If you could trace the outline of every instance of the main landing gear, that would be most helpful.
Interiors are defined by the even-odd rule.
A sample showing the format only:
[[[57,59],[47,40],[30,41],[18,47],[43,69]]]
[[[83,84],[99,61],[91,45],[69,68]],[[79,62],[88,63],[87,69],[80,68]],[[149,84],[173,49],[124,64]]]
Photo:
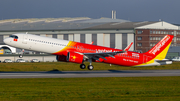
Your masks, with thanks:
[[[93,65],[88,65],[88,69],[91,70],[93,70],[94,66],[93,68]]]
[[[89,64],[91,65],[87,65],[89,66],[87,67],[89,70],[93,70],[94,66],[93,68],[93,65]],[[86,65],[85,64],[81,64],[80,67],[81,69],[85,69],[86,67]]]
[[[91,70],[93,70],[94,66],[93,68],[92,61],[92,59],[87,60],[90,62],[90,65],[88,65],[88,69]],[[80,67],[81,69],[85,69],[86,67],[86,65],[85,64],[81,64]]]
[[[85,64],[81,64],[80,67],[81,69],[85,69],[86,68]]]

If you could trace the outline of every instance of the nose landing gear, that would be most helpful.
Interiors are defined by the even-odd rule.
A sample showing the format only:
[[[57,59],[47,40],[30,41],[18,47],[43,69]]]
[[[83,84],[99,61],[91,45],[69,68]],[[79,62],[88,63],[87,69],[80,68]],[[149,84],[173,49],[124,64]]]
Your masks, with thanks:
[[[19,58],[22,58],[23,57],[24,49],[22,49],[21,54],[20,53]]]
[[[19,58],[22,58],[24,56],[21,54],[20,53]]]

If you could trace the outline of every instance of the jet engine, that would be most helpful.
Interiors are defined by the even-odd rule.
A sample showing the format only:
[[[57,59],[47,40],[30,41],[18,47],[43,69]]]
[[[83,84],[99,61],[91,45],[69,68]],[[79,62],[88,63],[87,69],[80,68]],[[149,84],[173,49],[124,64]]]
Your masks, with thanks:
[[[57,55],[56,58],[57,61],[62,61],[67,62],[67,58],[66,60],[67,56],[63,55]]]
[[[82,64],[84,59],[83,60],[83,55],[81,54],[76,53],[72,52],[68,52],[67,56],[67,60],[68,62],[72,62]]]

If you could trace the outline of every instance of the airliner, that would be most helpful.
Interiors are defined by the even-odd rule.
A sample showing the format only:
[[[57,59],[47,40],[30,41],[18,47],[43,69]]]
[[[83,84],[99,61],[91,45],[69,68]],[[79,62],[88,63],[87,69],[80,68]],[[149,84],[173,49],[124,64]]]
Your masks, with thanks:
[[[57,61],[61,61],[70,62],[81,64],[80,67],[81,69],[85,69],[86,67],[84,63],[84,61],[88,61],[90,63],[87,68],[92,71],[93,67],[92,62],[100,62],[117,65],[126,66],[156,66],[161,65],[170,64],[173,62],[166,59],[165,58],[171,43],[174,36],[172,35],[167,35],[160,41],[151,49],[148,51],[144,53],[140,53],[131,51],[129,51],[130,46],[131,47],[132,43],[125,49],[118,49],[106,47],[95,45],[93,45],[93,42],[89,44],[71,41],[52,38],[30,34],[24,33],[20,33],[16,34],[13,34],[9,36],[10,37],[4,39],[4,43],[10,46],[18,48],[23,49],[48,53],[51,54],[56,55],[56,57]],[[20,54],[20,57],[22,57],[22,54]]]

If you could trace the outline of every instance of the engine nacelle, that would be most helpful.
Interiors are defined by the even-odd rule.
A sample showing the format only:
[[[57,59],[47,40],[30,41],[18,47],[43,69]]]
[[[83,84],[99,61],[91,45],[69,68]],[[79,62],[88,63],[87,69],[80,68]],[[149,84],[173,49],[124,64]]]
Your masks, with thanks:
[[[67,62],[67,56],[63,55],[57,55],[56,58],[57,61],[62,61]]]
[[[79,63],[79,64],[83,63],[83,55],[81,54],[76,53],[72,52],[68,52],[67,57],[67,61],[70,62]]]

